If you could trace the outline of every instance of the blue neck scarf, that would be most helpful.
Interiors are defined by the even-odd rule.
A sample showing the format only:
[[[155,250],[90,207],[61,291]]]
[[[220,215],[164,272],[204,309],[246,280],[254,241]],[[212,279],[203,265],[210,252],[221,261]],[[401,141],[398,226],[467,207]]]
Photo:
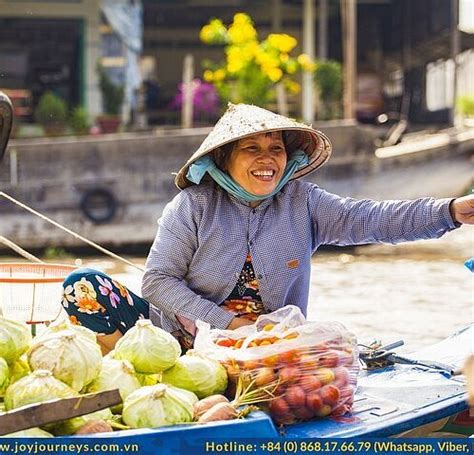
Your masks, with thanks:
[[[284,185],[290,180],[296,170],[303,165],[308,164],[309,160],[307,154],[301,150],[296,150],[291,156],[287,163],[282,177],[276,187],[274,191],[266,195],[258,196],[248,192],[241,186],[229,175],[218,168],[210,155],[208,154],[200,158],[190,165],[189,169],[186,176],[188,180],[196,184],[200,183],[206,172],[216,181],[216,183],[229,193],[239,199],[250,203],[261,201],[274,195],[279,192]]]

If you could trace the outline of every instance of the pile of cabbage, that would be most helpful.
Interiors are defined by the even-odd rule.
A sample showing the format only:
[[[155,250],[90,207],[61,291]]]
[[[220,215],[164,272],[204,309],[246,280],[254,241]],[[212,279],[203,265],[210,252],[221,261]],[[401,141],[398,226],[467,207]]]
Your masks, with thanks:
[[[70,435],[75,433],[88,422],[99,420],[109,422],[112,428],[153,428],[193,421],[193,406],[200,399],[224,392],[227,386],[227,372],[220,363],[189,352],[182,356],[180,344],[172,335],[155,326],[148,320],[140,320],[116,343],[115,350],[103,357],[96,341],[96,334],[88,329],[65,321],[51,325],[37,337],[32,339],[28,325],[0,317],[0,414],[25,406],[60,398],[78,397],[86,393],[99,392],[118,388],[123,402],[113,408],[28,430],[10,436],[36,436]]]

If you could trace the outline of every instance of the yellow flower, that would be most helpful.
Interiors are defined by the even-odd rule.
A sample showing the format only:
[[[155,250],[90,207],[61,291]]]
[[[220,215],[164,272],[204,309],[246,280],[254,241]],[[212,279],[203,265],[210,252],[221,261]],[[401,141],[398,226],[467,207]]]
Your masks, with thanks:
[[[206,25],[201,28],[200,33],[200,38],[204,43],[209,44],[222,43],[226,41],[226,35],[227,31],[226,28],[220,19],[213,19]]]
[[[200,34],[199,36],[201,41],[205,43],[211,43],[213,35],[213,33],[212,29],[210,25],[206,25],[200,30]]]
[[[226,74],[225,70],[221,68],[221,69],[216,70],[213,75],[214,82],[215,81],[220,81],[224,79],[226,75]]]
[[[236,13],[234,16],[233,20],[234,24],[237,24],[242,25],[247,23],[251,23],[250,15],[249,17],[246,13]]]
[[[204,80],[208,82],[212,82],[214,77],[214,73],[210,70],[205,70],[203,74],[203,76]]]
[[[297,58],[297,60],[301,67],[304,71],[314,71],[314,70],[316,66],[315,64],[307,54],[300,54]]]
[[[256,39],[257,35],[255,28],[250,24],[234,24],[229,27],[228,32],[231,43],[236,44],[243,44],[249,41]]]
[[[281,53],[280,56],[280,60],[282,63],[286,63],[289,59],[289,57],[288,53]]]
[[[278,82],[281,78],[283,74],[282,70],[279,68],[270,68],[266,73],[269,78],[272,82]]]
[[[293,94],[297,94],[300,92],[301,88],[300,84],[294,81],[290,80],[286,80],[285,82],[285,86],[289,92]]]
[[[289,35],[285,34],[270,34],[267,39],[269,45],[277,49],[283,53],[288,53],[297,45],[297,40],[293,37]]]
[[[256,58],[257,63],[261,65],[262,69],[266,69],[268,70],[272,68],[275,68],[279,66],[279,60],[274,57],[268,53],[264,51],[261,51],[257,53]]]
[[[289,74],[293,74],[297,72],[298,66],[297,62],[293,59],[290,59],[286,64],[286,72]]]

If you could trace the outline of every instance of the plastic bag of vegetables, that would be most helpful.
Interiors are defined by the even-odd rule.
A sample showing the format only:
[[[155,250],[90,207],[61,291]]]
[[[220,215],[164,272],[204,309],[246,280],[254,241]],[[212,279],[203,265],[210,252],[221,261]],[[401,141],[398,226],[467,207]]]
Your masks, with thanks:
[[[0,317],[0,356],[10,364],[19,358],[23,353],[27,351],[32,339],[30,331],[26,324],[17,322]]]
[[[198,400],[197,396],[193,393],[183,389],[164,384],[158,384],[153,386],[146,386],[139,389],[129,395],[126,399],[123,406],[122,419],[125,424],[133,428],[154,428],[169,425],[192,422],[194,413],[193,406]]]
[[[98,376],[102,363],[102,357],[101,350],[96,341],[81,335],[75,331],[66,329],[56,332],[51,332],[47,335],[34,340],[28,352],[28,363],[33,370],[43,369],[51,371],[56,378],[67,384],[77,391],[81,390]]]
[[[117,343],[115,347],[114,358],[128,360],[134,367],[138,373],[151,374],[157,374],[173,366],[181,354],[181,347],[177,340],[170,334],[160,328],[154,326],[150,320],[138,320],[133,328],[127,331],[124,335]]]
[[[272,392],[275,398],[266,402],[267,410],[278,424],[286,424],[334,415],[342,415],[351,409],[359,370],[357,347],[355,337],[337,322],[318,322],[306,321],[299,308],[289,305],[272,313],[259,316],[255,324],[231,331],[227,330],[211,329],[209,325],[201,321],[197,321],[198,331],[194,346],[197,352],[221,362],[227,369],[230,385],[235,387],[240,378],[257,389],[266,389]],[[229,389],[228,393],[232,395],[233,391]]]
[[[162,382],[190,391],[196,394],[199,399],[207,397],[211,395],[223,393],[227,387],[227,371],[219,362],[205,357],[198,354],[195,351],[189,350],[186,355],[180,357],[177,361],[174,366],[163,372],[162,378]]]

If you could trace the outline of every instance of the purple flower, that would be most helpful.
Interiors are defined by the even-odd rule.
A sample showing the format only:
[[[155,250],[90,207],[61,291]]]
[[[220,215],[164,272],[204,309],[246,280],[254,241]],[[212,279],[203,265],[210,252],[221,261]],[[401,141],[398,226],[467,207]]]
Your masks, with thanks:
[[[109,296],[110,302],[112,306],[112,307],[117,308],[117,304],[121,301],[118,295],[114,292],[113,291],[113,287],[109,280],[108,280],[97,275],[95,277],[100,284],[99,289],[100,293],[105,296]]]
[[[194,79],[192,82],[193,114],[194,118],[202,117],[213,117],[217,115],[219,111],[219,97],[215,88],[211,83],[204,82],[199,79]],[[178,91],[171,103],[171,107],[174,109],[181,109],[184,97],[184,84],[180,83],[178,86]]]

